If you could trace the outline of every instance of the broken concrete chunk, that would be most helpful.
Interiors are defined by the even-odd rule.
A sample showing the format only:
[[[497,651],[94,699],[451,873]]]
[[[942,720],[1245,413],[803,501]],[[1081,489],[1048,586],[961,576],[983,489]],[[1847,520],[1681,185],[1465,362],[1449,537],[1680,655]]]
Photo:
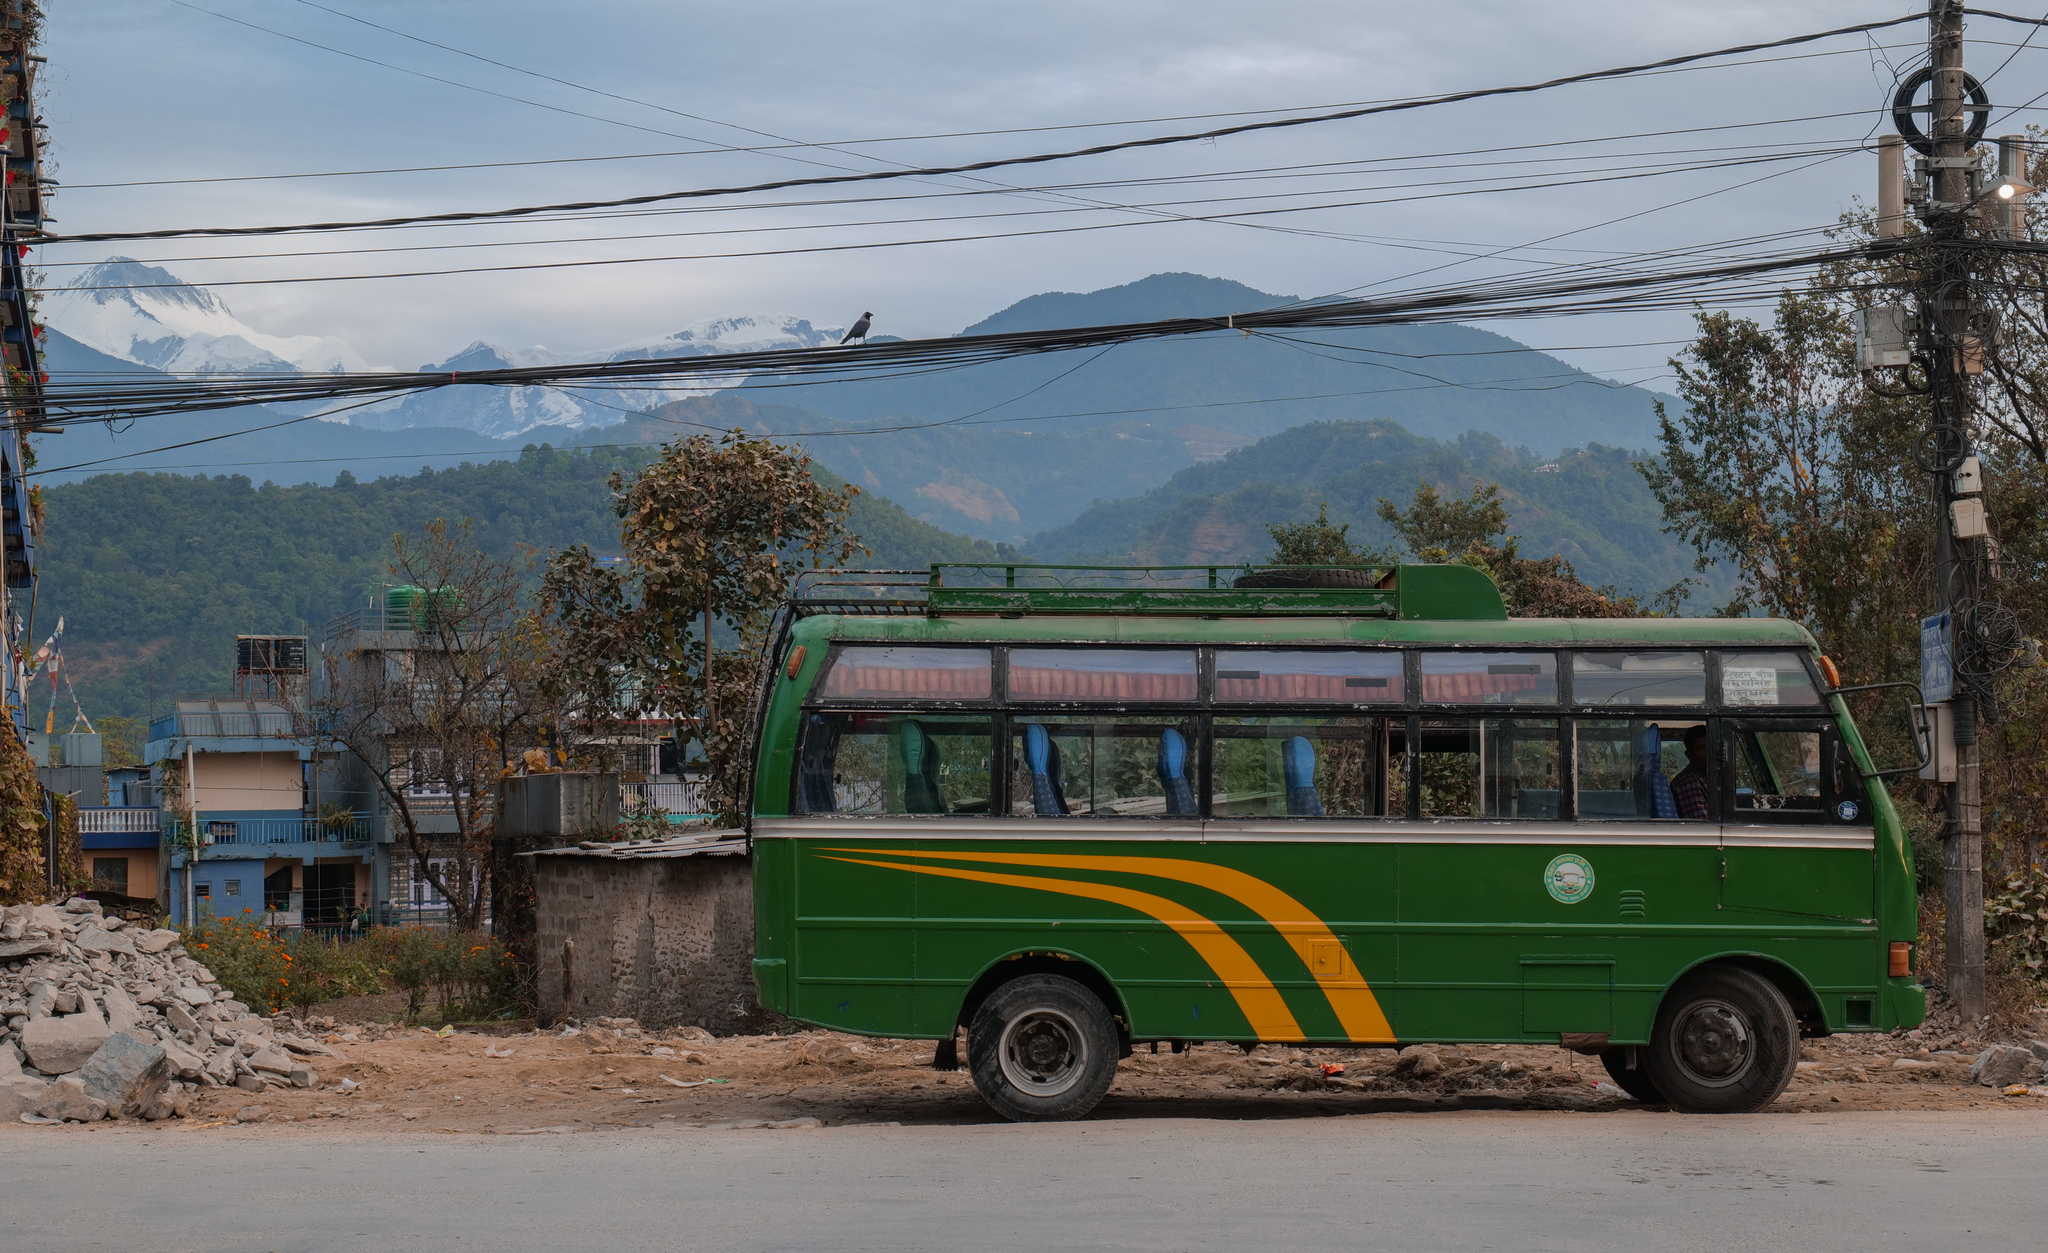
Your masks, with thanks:
[[[105,953],[116,952],[132,955],[136,954],[136,946],[129,937],[115,932],[110,932],[98,926],[89,926],[82,931],[75,942],[80,949],[88,953]]]
[[[259,1073],[265,1072],[288,1076],[296,1063],[281,1049],[267,1046],[259,1049],[249,1056],[248,1063],[250,1069]]]
[[[251,1104],[240,1107],[236,1112],[236,1120],[245,1123],[253,1123],[262,1122],[268,1119],[270,1112],[267,1107],[259,1104]]]
[[[199,1025],[190,1012],[183,1004],[174,1002],[164,1007],[164,1015],[174,1031],[182,1035],[196,1036],[200,1034]]]
[[[316,1085],[318,1081],[317,1073],[312,1068],[302,1065],[295,1065],[288,1074],[292,1086],[302,1088],[310,1088]]]
[[[32,1020],[48,1017],[53,1014],[57,992],[53,986],[46,983],[32,989],[27,1002],[27,1016]]]
[[[107,1040],[112,1033],[98,1015],[75,1014],[63,1017],[50,1017],[32,1021],[22,1031],[21,1046],[31,1065],[45,1074],[68,1074],[82,1067]]]
[[[80,996],[74,989],[54,992],[50,1010],[55,1014],[75,1014],[81,1010]]]
[[[146,954],[159,954],[177,942],[179,937],[175,930],[159,929],[141,933],[134,938],[134,946],[140,952]]]
[[[174,995],[191,1007],[197,1007],[210,1004],[213,999],[213,993],[204,989],[195,987],[183,987],[175,990]]]
[[[62,942],[52,937],[28,937],[14,939],[0,940],[0,960],[42,955],[57,955],[62,953]]]
[[[203,1058],[177,1045],[167,1043],[162,1046],[172,1075],[180,1080],[198,1080],[206,1064]]]
[[[122,989],[109,987],[102,992],[101,997],[110,1031],[120,1032],[139,1027],[142,1022],[141,1010],[135,1001]]]
[[[118,1032],[111,1035],[77,1073],[88,1094],[126,1116],[139,1117],[144,1109],[161,1094],[170,1079],[166,1052],[159,1046],[143,1043],[130,1035]]]
[[[109,1110],[106,1103],[90,1095],[79,1078],[67,1075],[50,1084],[34,1112],[43,1117],[67,1121],[96,1122],[104,1118]]]
[[[2001,1087],[2021,1082],[2040,1073],[2042,1062],[2029,1049],[2003,1045],[1989,1045],[1984,1048],[1970,1068],[1970,1078],[1984,1086]]]

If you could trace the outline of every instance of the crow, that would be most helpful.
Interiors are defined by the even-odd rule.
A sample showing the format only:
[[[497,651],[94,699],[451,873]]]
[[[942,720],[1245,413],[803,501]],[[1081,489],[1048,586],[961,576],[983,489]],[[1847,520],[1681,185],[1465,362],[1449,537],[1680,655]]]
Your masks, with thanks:
[[[839,342],[843,344],[858,337],[865,344],[873,316],[872,312],[864,312],[859,319],[846,333]]]

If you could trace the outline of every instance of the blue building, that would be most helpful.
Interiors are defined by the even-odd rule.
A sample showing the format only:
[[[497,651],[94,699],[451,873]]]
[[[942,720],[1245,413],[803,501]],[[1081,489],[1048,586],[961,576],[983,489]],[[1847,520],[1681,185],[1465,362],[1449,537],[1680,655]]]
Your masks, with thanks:
[[[387,845],[375,840],[371,815],[352,808],[339,792],[333,751],[320,748],[307,716],[304,637],[239,637],[235,696],[179,699],[171,711],[152,720],[144,753],[161,804],[166,893],[174,921],[187,921],[193,909],[218,916],[249,914],[283,926],[340,926],[382,898],[377,886],[389,880]],[[269,644],[296,644],[277,654],[291,665],[287,672],[272,664]],[[252,659],[251,640],[263,644]]]

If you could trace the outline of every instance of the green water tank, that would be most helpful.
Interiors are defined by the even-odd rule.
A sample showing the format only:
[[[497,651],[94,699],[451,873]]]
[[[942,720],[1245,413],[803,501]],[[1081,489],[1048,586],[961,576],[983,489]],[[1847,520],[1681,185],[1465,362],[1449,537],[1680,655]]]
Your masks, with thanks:
[[[415,612],[425,594],[424,590],[415,586],[406,585],[388,588],[385,598],[385,608],[386,630],[412,630],[415,625]]]

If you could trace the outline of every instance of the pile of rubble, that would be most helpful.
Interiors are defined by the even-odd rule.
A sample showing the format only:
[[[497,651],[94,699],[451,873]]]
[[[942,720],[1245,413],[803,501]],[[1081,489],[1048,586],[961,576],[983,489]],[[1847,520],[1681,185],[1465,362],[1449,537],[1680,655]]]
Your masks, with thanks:
[[[323,1045],[279,1030],[221,988],[211,972],[187,953],[174,930],[145,930],[105,913],[97,902],[77,898],[64,905],[0,907],[0,1120],[44,1123],[122,1117],[154,1120],[186,1114],[199,1088],[231,1086],[258,1092],[274,1087],[315,1087],[320,1082],[307,1057],[337,1055]]]

